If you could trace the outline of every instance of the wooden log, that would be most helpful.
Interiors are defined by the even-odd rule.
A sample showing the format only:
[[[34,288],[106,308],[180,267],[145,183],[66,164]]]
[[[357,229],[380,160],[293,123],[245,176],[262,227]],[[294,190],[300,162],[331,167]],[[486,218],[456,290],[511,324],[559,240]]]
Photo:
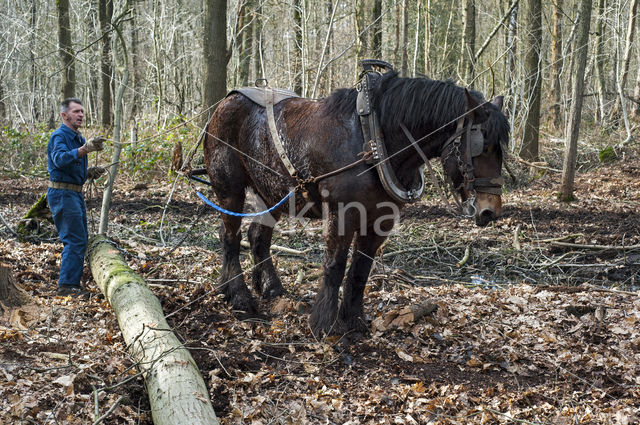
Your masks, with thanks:
[[[127,264],[114,243],[103,235],[98,235],[90,239],[88,257],[92,274],[100,289],[113,309],[118,321],[124,340],[144,377],[150,402],[154,425],[202,424],[218,424],[204,381],[190,353],[179,341],[167,323],[159,301],[147,285],[143,278],[133,272]]]

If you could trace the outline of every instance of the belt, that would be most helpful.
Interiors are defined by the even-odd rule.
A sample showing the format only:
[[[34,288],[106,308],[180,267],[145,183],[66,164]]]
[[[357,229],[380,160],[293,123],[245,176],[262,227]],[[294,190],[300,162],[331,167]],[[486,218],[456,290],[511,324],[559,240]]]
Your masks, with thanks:
[[[49,188],[58,189],[62,189],[71,190],[77,192],[82,192],[82,185],[70,184],[72,183],[56,182],[50,181],[48,182],[48,186]]]

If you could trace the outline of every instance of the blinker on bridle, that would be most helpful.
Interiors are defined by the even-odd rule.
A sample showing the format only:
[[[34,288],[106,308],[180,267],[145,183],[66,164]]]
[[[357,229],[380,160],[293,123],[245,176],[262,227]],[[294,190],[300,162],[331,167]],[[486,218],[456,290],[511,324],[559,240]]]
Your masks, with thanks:
[[[504,182],[503,176],[488,178],[476,178],[474,174],[473,158],[480,156],[484,149],[484,137],[481,130],[481,125],[470,122],[465,125],[466,114],[457,120],[457,128],[453,135],[451,135],[443,145],[441,149],[441,156],[451,145],[452,147],[448,156],[454,153],[458,168],[463,177],[462,187],[471,195],[467,201],[468,205],[472,205],[476,192],[501,195]],[[426,165],[430,172],[432,181],[440,196],[450,208],[450,205],[443,193],[437,181],[429,160],[424,153],[405,125],[401,123],[401,128],[410,142]],[[453,188],[452,193],[455,201],[459,208],[463,211],[463,206],[456,196],[456,191],[459,187],[453,187],[453,182],[450,182]],[[466,155],[463,156],[460,151],[463,136],[465,138]]]

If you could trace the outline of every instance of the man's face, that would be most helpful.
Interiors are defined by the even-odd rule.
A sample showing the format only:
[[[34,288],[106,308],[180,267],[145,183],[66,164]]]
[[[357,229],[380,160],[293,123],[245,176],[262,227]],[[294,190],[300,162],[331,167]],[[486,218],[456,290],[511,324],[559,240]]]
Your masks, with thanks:
[[[69,127],[76,131],[82,124],[84,116],[84,110],[83,106],[75,102],[71,102],[67,111],[62,113],[63,122]]]

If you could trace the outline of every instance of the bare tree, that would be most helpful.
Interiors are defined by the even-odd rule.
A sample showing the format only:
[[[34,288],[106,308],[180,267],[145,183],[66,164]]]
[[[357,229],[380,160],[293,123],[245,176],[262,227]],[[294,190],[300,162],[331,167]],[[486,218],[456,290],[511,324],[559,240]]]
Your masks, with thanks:
[[[402,53],[401,58],[401,75],[408,76],[408,41],[409,23],[408,25],[409,17],[408,19],[409,11],[409,2],[406,0],[404,0],[402,6],[402,45],[401,49]]]
[[[61,61],[62,69],[61,93],[63,98],[67,98],[76,96],[75,83],[76,78],[74,53],[73,49],[69,11],[69,0],[56,0],[58,16],[58,37],[59,47],[58,49]]]
[[[539,151],[540,100],[541,94],[541,79],[540,56],[542,41],[542,34],[541,19],[542,15],[541,0],[528,0],[526,13],[525,17],[526,21],[525,48],[525,87],[526,99],[528,108],[525,121],[521,152],[520,154],[524,160],[534,161],[538,159]]]
[[[102,34],[101,45],[101,67],[100,71],[101,81],[101,122],[104,127],[110,127],[112,124],[112,98],[111,94],[112,68],[112,60],[110,56],[111,50],[111,38],[109,34],[111,21],[113,13],[113,5],[112,0],[99,0],[98,5],[98,10],[100,29]]]
[[[625,45],[621,68],[618,74],[618,79],[619,95],[616,100],[616,102],[612,111],[612,117],[620,113],[620,109],[622,105],[622,99],[628,78],[629,70],[630,66],[632,49],[636,26],[636,18],[638,7],[638,0],[632,0],[629,9],[629,15],[625,41]]]
[[[552,123],[556,129],[560,129],[563,121],[561,106],[561,99],[560,76],[563,66],[562,41],[562,34],[563,0],[557,0],[554,6],[553,25],[553,30],[551,46],[551,63],[549,69],[549,78],[551,82],[550,87],[550,94],[552,99],[551,112]]]
[[[203,49],[204,63],[203,78],[204,82],[203,89],[203,108],[210,108],[223,98],[227,91],[226,83],[227,73],[226,69],[230,54],[227,48],[226,28],[227,0],[205,0],[204,17],[204,28]]]
[[[604,119],[607,99],[606,82],[606,77],[604,68],[605,64],[604,43],[604,37],[606,13],[606,0],[598,0],[598,12],[596,32],[596,53],[595,62],[597,73],[597,85],[598,101],[597,106],[598,116],[598,120],[602,122]]]
[[[474,59],[476,32],[475,18],[476,14],[475,0],[464,0],[462,7],[462,15],[463,29],[461,41],[461,51],[460,74],[463,80],[468,84],[473,80],[475,63],[474,64]]]
[[[371,50],[374,57],[378,59],[382,59],[382,0],[373,0],[373,13],[372,20],[373,24],[372,29],[372,43]]]
[[[577,150],[577,143],[579,135],[583,103],[584,83],[584,78],[588,48],[589,32],[591,17],[592,0],[582,0],[580,9],[579,26],[578,35],[573,54],[575,58],[574,63],[574,76],[572,89],[571,106],[567,128],[565,133],[567,138],[564,151],[561,190],[560,197],[562,200],[569,201],[574,199],[573,190],[575,174]]]

